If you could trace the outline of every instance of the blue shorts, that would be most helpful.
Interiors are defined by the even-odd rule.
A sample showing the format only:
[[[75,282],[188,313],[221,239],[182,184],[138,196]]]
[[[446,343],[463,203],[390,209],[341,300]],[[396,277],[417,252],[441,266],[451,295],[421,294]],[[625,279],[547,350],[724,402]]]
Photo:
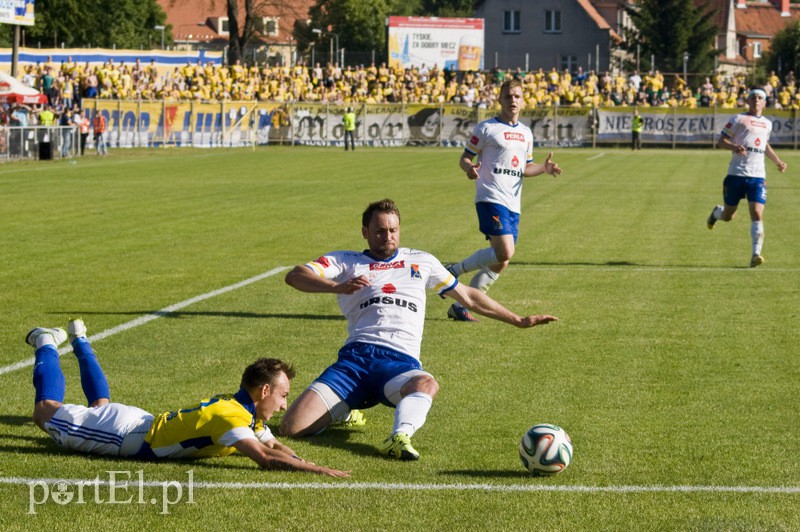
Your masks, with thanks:
[[[746,197],[749,202],[754,202],[764,205],[766,202],[767,195],[765,178],[748,177],[727,175],[723,183],[723,198],[726,205],[735,206],[739,204],[740,200]]]
[[[492,236],[507,235],[509,234],[513,236],[515,243],[517,239],[519,224],[519,214],[511,211],[507,208],[498,204],[487,202],[477,202],[476,206],[479,222],[479,230],[485,235],[487,240]]]
[[[393,408],[396,406],[384,396],[384,385],[393,378],[407,371],[422,369],[420,362],[413,357],[380,345],[357,342],[353,342],[346,345],[339,350],[337,362],[328,367],[316,380],[327,385],[353,409],[364,409],[382,403]]]

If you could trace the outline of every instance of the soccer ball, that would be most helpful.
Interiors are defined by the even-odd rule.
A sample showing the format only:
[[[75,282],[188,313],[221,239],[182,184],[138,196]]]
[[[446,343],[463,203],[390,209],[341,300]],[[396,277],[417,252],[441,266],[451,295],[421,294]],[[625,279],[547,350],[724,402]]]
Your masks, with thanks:
[[[573,449],[570,437],[563,429],[558,426],[550,424],[537,424],[528,430],[521,439],[519,446],[519,455],[523,465],[533,476],[547,476],[559,473],[565,469],[570,464],[573,453]]]

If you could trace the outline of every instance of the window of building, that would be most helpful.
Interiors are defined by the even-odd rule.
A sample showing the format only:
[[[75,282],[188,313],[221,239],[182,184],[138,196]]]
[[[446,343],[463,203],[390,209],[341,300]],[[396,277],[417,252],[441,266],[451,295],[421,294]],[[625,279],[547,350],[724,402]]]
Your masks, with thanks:
[[[754,42],[756,43],[753,43],[753,58],[760,58],[762,54],[762,43],[758,42]]]
[[[267,17],[263,17],[262,20],[263,25],[263,29],[262,34],[266,36],[278,36],[279,24],[278,25],[279,19],[277,18]]]
[[[547,33],[559,33],[562,31],[561,20],[561,12],[553,10],[545,10],[545,27],[544,31]]]
[[[565,55],[561,57],[561,70],[571,72],[577,69],[578,63],[577,56],[573,55]]]
[[[521,32],[520,15],[520,11],[504,11],[504,25],[503,29],[504,33],[517,33]]]

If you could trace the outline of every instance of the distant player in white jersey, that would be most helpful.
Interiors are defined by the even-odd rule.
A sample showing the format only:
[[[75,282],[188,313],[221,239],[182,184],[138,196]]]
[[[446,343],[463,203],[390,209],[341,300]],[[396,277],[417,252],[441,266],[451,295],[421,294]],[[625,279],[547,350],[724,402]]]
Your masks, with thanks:
[[[399,247],[400,233],[400,213],[393,201],[386,199],[369,205],[362,216],[362,234],[370,248],[362,252],[338,251],[328,253],[306,264],[296,266],[286,277],[286,283],[303,292],[337,294],[339,305],[348,322],[348,338],[338,354],[337,362],[330,366],[291,404],[283,418],[280,429],[282,434],[296,437],[317,434],[333,423],[349,422],[362,425],[363,415],[359,410],[382,403],[396,409],[392,433],[379,448],[380,453],[403,460],[417,460],[420,454],[412,447],[410,439],[424,423],[439,387],[434,377],[422,369],[420,358],[426,303],[426,289],[434,290],[442,297],[450,297],[479,314],[523,328],[544,324],[557,320],[555,316],[543,315],[522,317],[507,309],[479,290],[461,284],[434,256],[422,251]]]
[[[518,120],[524,102],[522,84],[519,80],[513,79],[502,83],[499,100],[501,108],[499,116],[485,121],[477,125],[459,161],[460,168],[465,172],[468,179],[475,181],[476,188],[475,201],[480,230],[490,242],[490,247],[481,249],[464,259],[449,266],[449,270],[457,277],[469,271],[477,271],[469,285],[486,293],[514,255],[521,209],[521,194],[523,178],[546,173],[555,176],[563,172],[552,160],[551,152],[542,165],[533,161],[533,136],[531,130]],[[448,316],[457,321],[478,321],[461,305],[455,302],[448,311]],[[472,162],[477,155],[478,162]]]
[[[721,148],[729,150],[733,153],[723,185],[723,194],[724,206],[716,205],[707,219],[707,227],[712,230],[718,219],[727,222],[734,217],[740,201],[746,197],[748,201],[751,224],[752,253],[749,267],[756,267],[763,264],[762,248],[764,239],[763,214],[767,196],[765,176],[765,156],[775,163],[780,172],[785,172],[787,164],[780,159],[768,142],[772,129],[772,122],[761,115],[766,102],[766,91],[757,88],[750,91],[747,101],[749,107],[748,112],[732,117],[724,127],[717,145]]]

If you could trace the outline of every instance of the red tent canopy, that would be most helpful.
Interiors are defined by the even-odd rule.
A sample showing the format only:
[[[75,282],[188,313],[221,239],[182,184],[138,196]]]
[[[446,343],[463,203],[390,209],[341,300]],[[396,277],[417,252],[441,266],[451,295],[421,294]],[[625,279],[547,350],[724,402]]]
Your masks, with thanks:
[[[45,104],[49,101],[46,96],[37,90],[27,86],[16,79],[7,74],[0,72],[0,102],[9,103],[34,104]]]

